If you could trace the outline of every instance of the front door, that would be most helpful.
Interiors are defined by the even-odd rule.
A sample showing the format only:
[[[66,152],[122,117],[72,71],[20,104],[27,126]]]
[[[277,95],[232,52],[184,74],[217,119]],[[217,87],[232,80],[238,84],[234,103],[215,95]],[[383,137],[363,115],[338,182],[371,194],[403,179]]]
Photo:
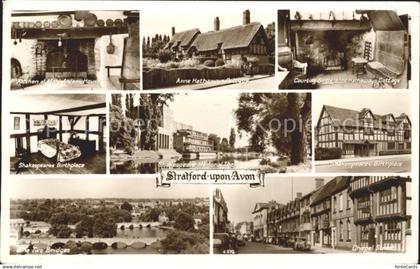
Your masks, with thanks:
[[[376,243],[375,234],[375,228],[369,228],[368,242],[368,246],[373,248],[374,250],[375,248]]]

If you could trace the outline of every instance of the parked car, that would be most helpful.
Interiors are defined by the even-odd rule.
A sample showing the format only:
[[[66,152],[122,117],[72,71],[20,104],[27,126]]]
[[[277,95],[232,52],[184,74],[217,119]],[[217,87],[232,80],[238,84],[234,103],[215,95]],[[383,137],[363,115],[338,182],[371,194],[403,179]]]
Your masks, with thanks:
[[[294,244],[294,250],[306,251],[310,251],[311,250],[311,246],[307,239],[302,237],[297,237]]]
[[[295,242],[295,240],[291,238],[287,239],[287,240],[285,244],[285,247],[292,248],[294,248]]]
[[[245,241],[243,236],[241,235],[239,235],[236,237],[237,241],[237,245],[240,247],[245,246]]]

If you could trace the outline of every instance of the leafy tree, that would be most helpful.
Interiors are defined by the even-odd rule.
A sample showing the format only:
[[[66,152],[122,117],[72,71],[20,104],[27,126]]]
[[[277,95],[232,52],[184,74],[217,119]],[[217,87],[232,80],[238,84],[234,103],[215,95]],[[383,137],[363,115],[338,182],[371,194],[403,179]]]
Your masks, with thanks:
[[[62,224],[55,224],[49,229],[48,233],[51,234],[52,234],[58,238],[69,238],[73,230],[66,225]]]
[[[125,202],[121,205],[121,209],[125,210],[129,212],[131,212],[133,210],[133,206],[129,203],[127,201],[123,201]]]
[[[88,216],[84,216],[81,220],[76,226],[75,229],[76,237],[80,238],[84,236],[93,237],[93,230],[94,220],[92,217]]]
[[[174,227],[181,230],[188,231],[194,230],[194,226],[195,222],[192,216],[184,212],[182,212],[178,214],[176,218]]]
[[[134,154],[137,132],[135,128],[135,125],[133,120],[124,116],[120,107],[111,104],[110,113],[110,119],[111,123],[110,134],[110,143],[111,147],[124,148],[128,154]]]
[[[173,94],[150,94],[146,95],[140,95],[140,110],[139,117],[140,121],[141,129],[140,137],[142,150],[157,150],[156,145],[158,130],[158,128],[162,121],[163,113],[163,106],[167,105],[167,102],[173,100]]]
[[[307,140],[306,136],[310,114],[311,95],[294,93],[282,94],[258,93],[254,94],[241,94],[238,108],[235,112],[237,122],[237,126],[240,131],[244,131],[250,135],[250,149],[259,152],[264,151],[269,144],[273,145],[279,153],[286,153],[290,155],[292,164],[297,164],[305,161]]]
[[[216,151],[220,151],[220,140],[221,140],[219,136],[216,134],[209,134],[208,139],[209,142],[213,145],[213,149]]]
[[[115,220],[111,218],[107,218],[105,214],[104,213],[100,213],[94,216],[93,232],[95,237],[107,238],[111,238],[115,236],[117,231],[117,226]]]
[[[220,148],[222,152],[229,152],[231,150],[229,144],[228,140],[227,138],[223,138],[220,145]]]
[[[199,253],[203,254],[208,253],[208,235],[204,236],[198,233],[191,233],[183,231],[176,230],[168,233],[167,237],[161,241],[163,249],[166,252],[182,253],[186,254],[191,253]],[[206,247],[200,247],[204,244],[207,245]]]
[[[236,136],[236,134],[234,128],[231,128],[231,130],[229,140],[229,144],[232,150],[235,148]]]

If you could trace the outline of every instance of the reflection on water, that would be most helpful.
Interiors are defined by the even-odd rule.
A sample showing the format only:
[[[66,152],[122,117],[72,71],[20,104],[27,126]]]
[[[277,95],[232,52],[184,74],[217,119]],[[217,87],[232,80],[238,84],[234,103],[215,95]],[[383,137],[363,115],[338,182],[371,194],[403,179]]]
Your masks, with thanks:
[[[157,238],[162,239],[166,237],[167,232],[164,230],[157,228],[143,228],[141,229],[137,227],[137,228],[132,229],[126,228],[123,230],[119,229],[118,228],[116,237],[125,238]]]
[[[149,246],[148,247],[141,249],[136,249],[129,247],[122,249],[115,249],[111,247],[101,250],[92,250],[91,253],[94,254],[158,254],[159,252],[155,249]]]
[[[145,163],[140,161],[132,160],[123,161],[119,162],[111,161],[111,174],[151,174],[159,172],[159,168],[195,168],[222,169],[231,169],[240,168],[242,164],[248,163],[252,161],[256,166],[252,168],[257,168],[258,162],[260,160],[258,157],[242,156],[237,157],[229,156],[223,156],[223,157],[208,159],[197,159],[181,158],[176,160],[170,159],[166,160],[162,160],[159,162],[151,162]]]

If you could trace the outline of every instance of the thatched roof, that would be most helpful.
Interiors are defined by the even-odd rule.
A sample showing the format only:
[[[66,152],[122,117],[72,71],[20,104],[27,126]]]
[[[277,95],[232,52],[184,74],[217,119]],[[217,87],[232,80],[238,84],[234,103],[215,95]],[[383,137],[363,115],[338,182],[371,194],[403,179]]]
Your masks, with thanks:
[[[168,49],[172,47],[182,46],[180,47],[189,46],[194,39],[197,34],[200,34],[200,30],[197,28],[194,29],[188,30],[187,31],[179,32],[172,36],[172,37],[168,43],[166,44],[165,49]]]
[[[212,31],[205,33],[199,34],[190,47],[195,47],[199,51],[210,51],[218,49],[220,43],[222,50],[240,48],[248,47],[251,42],[260,29],[262,28],[263,36],[267,41],[267,38],[263,27],[260,23],[256,22],[251,23],[247,24],[224,29],[217,31]]]

